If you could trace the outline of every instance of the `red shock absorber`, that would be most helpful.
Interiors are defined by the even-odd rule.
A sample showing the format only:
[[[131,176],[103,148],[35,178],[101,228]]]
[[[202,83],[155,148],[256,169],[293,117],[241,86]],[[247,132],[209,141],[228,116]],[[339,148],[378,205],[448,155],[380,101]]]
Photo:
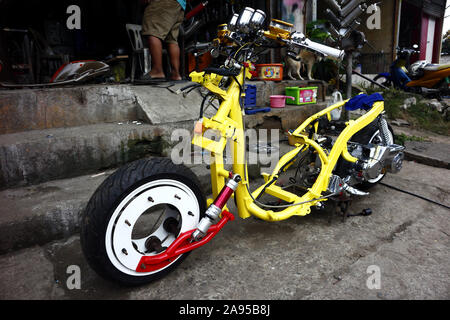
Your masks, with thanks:
[[[208,230],[214,222],[216,222],[219,217],[221,213],[223,208],[234,192],[236,190],[241,179],[240,175],[236,174],[230,174],[230,179],[220,192],[212,204],[208,208],[205,213],[205,217],[202,218],[199,223],[196,230],[192,234],[192,238],[196,241],[201,240],[206,234]]]
[[[231,175],[230,178],[231,178],[228,182],[220,192],[216,198],[213,203],[217,208],[223,209],[223,208],[232,195],[236,189],[238,185],[242,178],[238,175]]]

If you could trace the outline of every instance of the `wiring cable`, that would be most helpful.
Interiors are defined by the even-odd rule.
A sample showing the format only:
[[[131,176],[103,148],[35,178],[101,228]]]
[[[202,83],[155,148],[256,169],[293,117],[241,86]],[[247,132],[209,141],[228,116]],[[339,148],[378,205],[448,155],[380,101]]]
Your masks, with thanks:
[[[430,199],[420,195],[418,195],[409,191],[404,190],[394,186],[386,184],[387,183],[380,182],[379,184],[396,191],[404,193],[415,197],[431,203],[438,205],[447,209],[450,209],[450,206],[445,205],[436,201]]]

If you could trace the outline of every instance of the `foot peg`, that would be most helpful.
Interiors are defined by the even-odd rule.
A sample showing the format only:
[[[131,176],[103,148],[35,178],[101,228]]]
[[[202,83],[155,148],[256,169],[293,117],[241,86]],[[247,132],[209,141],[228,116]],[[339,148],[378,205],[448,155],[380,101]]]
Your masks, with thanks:
[[[359,190],[349,185],[348,185],[346,181],[340,177],[336,175],[332,175],[330,178],[328,189],[329,192],[335,194],[339,194],[344,191],[352,195],[359,196],[365,196],[369,195],[369,193]]]
[[[359,196],[368,196],[369,194],[369,193],[361,191],[361,190],[355,188],[350,186],[346,183],[344,183],[343,186],[343,190],[344,190],[350,194],[352,195]]]
[[[353,214],[347,214],[347,217],[365,216],[369,216],[372,215],[373,212],[372,211],[370,208],[368,208],[363,210],[359,213]]]

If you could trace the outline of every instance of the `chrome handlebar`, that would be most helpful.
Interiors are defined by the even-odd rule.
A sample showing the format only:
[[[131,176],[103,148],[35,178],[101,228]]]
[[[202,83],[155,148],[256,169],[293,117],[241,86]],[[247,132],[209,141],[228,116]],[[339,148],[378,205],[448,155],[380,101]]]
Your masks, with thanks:
[[[331,58],[337,60],[342,60],[345,55],[345,51],[341,50],[328,46],[312,41],[306,37],[303,33],[299,32],[294,32],[291,36],[289,40],[285,40],[281,39],[281,41],[285,43],[290,47],[298,47],[308,49],[314,51],[323,56]]]
[[[223,33],[223,37],[229,41],[233,42],[242,48],[247,43],[255,43],[264,38],[265,33],[263,29],[263,25],[266,16],[264,12],[260,10],[256,10],[246,7],[239,15],[235,14],[226,26],[228,32]],[[306,37],[302,32],[292,32],[289,25],[287,29],[280,29],[284,36],[279,36],[276,32],[269,37],[287,46],[292,51],[299,48],[306,49],[313,51],[320,55],[336,60],[342,60],[345,55],[345,51],[312,41]]]

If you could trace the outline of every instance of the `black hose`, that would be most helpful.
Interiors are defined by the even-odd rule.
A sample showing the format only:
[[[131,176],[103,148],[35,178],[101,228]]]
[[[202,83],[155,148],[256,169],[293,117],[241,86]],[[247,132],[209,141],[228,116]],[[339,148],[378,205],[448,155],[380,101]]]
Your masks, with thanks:
[[[200,109],[199,119],[202,119],[204,114],[205,104],[208,99],[213,96],[215,95],[211,92],[210,92],[206,94],[202,101]]]
[[[391,189],[413,196],[428,202],[438,205],[447,209],[450,209],[450,207],[441,203],[435,201],[430,199],[413,193],[387,184],[382,182],[379,183],[379,184]]]

